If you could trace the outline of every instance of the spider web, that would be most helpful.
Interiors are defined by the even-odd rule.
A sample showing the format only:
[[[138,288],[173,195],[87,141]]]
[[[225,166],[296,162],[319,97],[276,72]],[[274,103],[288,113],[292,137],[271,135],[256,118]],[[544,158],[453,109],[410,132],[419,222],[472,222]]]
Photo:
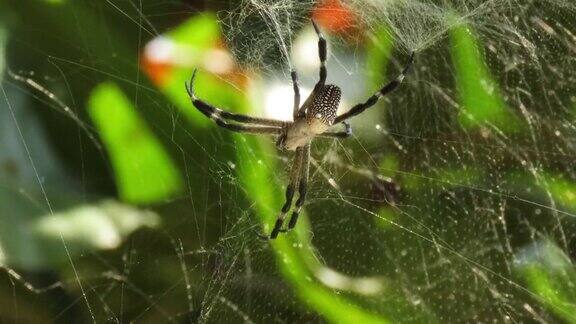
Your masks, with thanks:
[[[0,239],[0,264],[7,276],[1,279],[0,318],[13,321],[264,322],[306,322],[337,321],[340,310],[358,318],[397,322],[541,322],[574,321],[576,271],[573,264],[576,255],[574,147],[576,97],[576,5],[566,0],[389,1],[361,0],[332,1],[256,0],[196,3],[108,0],[98,5],[81,1],[64,5],[76,23],[62,27],[78,38],[54,37],[54,45],[35,43],[45,23],[42,12],[30,11],[36,19],[26,26],[5,18],[9,39],[1,97],[4,147],[14,150],[0,156],[1,201],[0,221],[17,229],[12,215],[35,219],[60,219],[62,211],[116,196],[114,169],[84,106],[95,81],[114,80],[123,84],[129,98],[181,170],[183,191],[152,205],[102,203],[118,212],[119,219],[149,211],[112,246],[70,240],[61,227],[53,248],[66,257],[53,263],[45,250],[27,250],[22,261],[4,262],[12,251],[8,239]],[[313,144],[309,196],[297,231],[271,243],[261,241],[255,233],[268,232],[282,201],[291,155],[275,152],[272,140],[232,135],[222,130],[190,124],[185,115],[141,75],[142,48],[180,20],[207,10],[217,11],[228,49],[255,83],[262,96],[254,95],[249,114],[288,119],[292,111],[290,100],[271,99],[273,105],[259,104],[266,91],[290,99],[289,70],[298,69],[304,91],[313,87],[317,73],[316,39],[309,23],[311,12],[323,25],[329,42],[328,81],[343,87],[342,110],[366,99],[379,85],[397,75],[409,51],[416,50],[415,66],[400,88],[364,114],[353,119],[354,137],[346,140],[318,140]],[[110,46],[112,59],[95,53],[93,25],[103,31],[126,30],[132,50]],[[342,30],[330,30],[320,8],[352,14]],[[29,4],[6,4],[15,17],[31,9]],[[17,182],[12,179],[14,164],[23,165]],[[231,88],[242,82],[226,79]]]

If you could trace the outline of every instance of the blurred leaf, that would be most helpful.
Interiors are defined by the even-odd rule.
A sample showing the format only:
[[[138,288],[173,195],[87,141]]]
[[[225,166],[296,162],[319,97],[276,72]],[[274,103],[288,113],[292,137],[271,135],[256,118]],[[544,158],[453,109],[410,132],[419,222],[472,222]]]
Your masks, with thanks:
[[[216,15],[205,13],[189,19],[185,22],[169,32],[152,40],[146,47],[144,69],[163,93],[175,105],[196,125],[207,126],[212,122],[205,118],[192,105],[183,85],[190,80],[191,72],[196,68],[202,68],[206,62],[219,63],[216,58],[210,56],[211,51],[215,50],[220,39],[220,30]],[[223,95],[226,91],[219,93],[222,87],[233,89],[228,85],[223,84],[200,72],[196,84],[199,93],[211,99],[214,104],[228,107],[232,101],[229,96]]]
[[[514,116],[502,97],[498,84],[494,81],[482,56],[480,41],[475,36],[470,27],[460,24],[452,28],[450,32],[452,58],[455,66],[456,81],[462,107],[460,113],[460,123],[467,128],[474,128],[481,126],[493,125],[504,131],[509,132],[517,131],[520,127],[518,119]]]
[[[394,41],[389,32],[388,28],[384,26],[379,26],[374,33],[369,33],[370,39],[367,43],[366,52],[366,63],[365,72],[368,77],[368,81],[364,91],[367,91],[366,98],[374,93],[373,92],[383,86],[388,80],[387,74],[388,68],[394,47]],[[369,122],[370,127],[374,127],[374,123],[385,121],[386,109],[382,109],[386,104],[384,100],[380,100],[376,105],[378,108],[369,109],[357,117],[359,122],[362,120]],[[363,134],[365,140],[370,141],[378,142],[382,139],[378,132],[367,132]]]
[[[68,260],[67,252],[73,255],[89,250],[98,249],[110,249],[118,247],[129,234],[142,227],[155,227],[160,223],[157,215],[148,211],[144,211],[110,200],[103,201],[95,204],[86,204],[73,207],[67,210],[44,214],[22,194],[0,187],[0,203],[2,210],[0,221],[0,265],[6,265],[31,270],[45,269]],[[66,250],[63,245],[62,238],[66,243]]]
[[[553,312],[568,323],[576,323],[576,269],[571,262],[569,257],[565,255],[561,249],[549,241],[541,241],[533,244],[517,253],[515,260],[515,269],[527,283],[530,290],[539,296],[538,301],[542,302]]]
[[[155,227],[159,225],[160,221],[159,217],[152,212],[139,210],[112,200],[106,200],[99,203],[76,206],[68,210],[56,213],[47,217],[43,217],[34,222],[31,227],[38,236],[54,240],[60,247],[59,251],[62,252],[60,238],[64,239],[70,249],[78,250],[87,248],[98,249],[112,249],[118,247],[126,236],[141,227]]]
[[[101,135],[106,148],[109,153],[115,173],[120,196],[124,201],[136,203],[149,203],[161,201],[176,193],[182,186],[181,178],[177,169],[168,155],[137,113],[135,109],[117,86],[112,83],[103,83],[94,89],[89,99],[89,112]]]
[[[387,27],[380,27],[380,29],[375,32],[371,41],[367,47],[366,64],[367,70],[371,76],[371,82],[369,86],[369,89],[381,87],[386,80],[386,73],[394,45],[393,39]]]
[[[562,178],[548,176],[546,181],[551,193],[555,199],[559,201],[562,205],[572,210],[572,211],[576,211],[576,183]]]
[[[199,51],[206,50],[213,47],[220,38],[220,27],[216,16],[209,13],[203,13],[187,20],[187,21],[180,25],[176,28],[167,33],[167,36],[177,43],[180,44],[185,44],[193,47]]]
[[[22,227],[21,231],[14,227],[10,228],[15,234],[20,233],[18,238],[12,236],[8,233],[2,237],[8,238],[7,242],[10,249],[6,251],[5,260],[0,257],[0,264],[8,264],[30,270],[35,269],[42,269],[68,260],[68,254],[77,254],[90,249],[112,249],[118,247],[129,234],[142,227],[156,227],[159,223],[159,217],[152,212],[139,210],[112,200],[107,200],[96,204],[87,204],[74,207],[68,210],[31,218],[20,213],[21,221],[12,223]],[[62,240],[67,243],[65,249]],[[26,236],[20,235],[27,232]],[[16,201],[19,197],[13,197]],[[21,241],[26,238],[26,242]]]

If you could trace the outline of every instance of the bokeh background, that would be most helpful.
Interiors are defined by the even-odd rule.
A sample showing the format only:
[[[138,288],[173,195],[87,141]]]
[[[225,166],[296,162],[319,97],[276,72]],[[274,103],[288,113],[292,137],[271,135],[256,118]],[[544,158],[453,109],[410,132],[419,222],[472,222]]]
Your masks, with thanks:
[[[0,0],[0,323],[167,322],[252,323],[333,322],[358,323],[411,322],[576,322],[576,173],[576,5],[568,0],[375,1],[347,0],[300,1],[290,0],[196,1],[108,0]],[[314,85],[318,72],[317,39],[309,20],[316,19],[329,41],[328,81],[343,88],[342,112],[366,98],[400,71],[412,49],[416,51],[415,64],[402,87],[352,122],[355,136],[346,140],[316,140],[313,147],[309,198],[296,230],[269,243],[258,238],[258,233],[268,233],[282,204],[291,154],[275,150],[273,138],[236,134],[218,128],[192,107],[183,85],[198,67],[197,95],[222,109],[289,121],[293,109],[289,69],[299,70],[304,97]]]

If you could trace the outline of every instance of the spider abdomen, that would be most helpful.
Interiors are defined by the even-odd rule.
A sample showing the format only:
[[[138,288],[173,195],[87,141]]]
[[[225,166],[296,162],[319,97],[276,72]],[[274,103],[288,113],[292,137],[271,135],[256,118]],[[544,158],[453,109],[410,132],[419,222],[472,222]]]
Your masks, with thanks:
[[[339,87],[335,85],[330,84],[324,85],[318,93],[313,93],[313,99],[310,106],[307,107],[306,116],[310,124],[314,123],[316,121],[320,122],[325,125],[324,130],[315,133],[319,134],[323,132],[332,125],[336,117],[337,110],[341,99],[341,91]]]

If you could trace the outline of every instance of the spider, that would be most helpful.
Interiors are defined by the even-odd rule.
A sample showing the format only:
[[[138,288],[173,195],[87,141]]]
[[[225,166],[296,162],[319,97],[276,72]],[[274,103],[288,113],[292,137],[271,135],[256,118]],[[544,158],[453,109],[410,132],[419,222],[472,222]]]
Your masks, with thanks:
[[[203,114],[214,121],[218,126],[235,132],[276,135],[278,136],[276,144],[279,149],[295,151],[293,162],[289,175],[290,180],[285,193],[285,202],[277,218],[269,238],[274,240],[280,232],[286,232],[294,228],[298,219],[300,211],[306,199],[310,156],[310,143],[315,137],[346,138],[352,135],[352,129],[347,119],[360,114],[373,105],[381,98],[394,90],[400,85],[413,62],[414,52],[410,53],[409,59],[400,74],[364,102],[356,105],[341,115],[337,115],[337,110],[341,97],[341,91],[338,86],[331,84],[325,84],[327,76],[327,70],[325,64],[327,57],[327,43],[316,23],[312,21],[313,26],[318,37],[318,47],[320,63],[319,80],[311,93],[302,106],[300,106],[300,95],[297,72],[292,69],[291,76],[294,94],[293,111],[293,122],[253,117],[224,111],[205,102],[197,97],[194,92],[193,85],[197,69],[193,73],[190,82],[186,85],[186,89],[194,106]],[[299,196],[286,229],[283,229],[284,220],[292,205],[293,197],[298,190]],[[341,123],[345,129],[338,131],[328,131],[332,126]]]

